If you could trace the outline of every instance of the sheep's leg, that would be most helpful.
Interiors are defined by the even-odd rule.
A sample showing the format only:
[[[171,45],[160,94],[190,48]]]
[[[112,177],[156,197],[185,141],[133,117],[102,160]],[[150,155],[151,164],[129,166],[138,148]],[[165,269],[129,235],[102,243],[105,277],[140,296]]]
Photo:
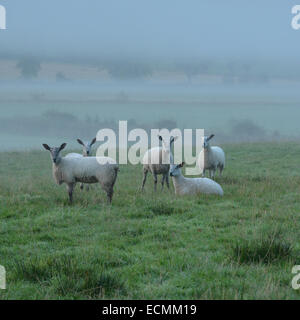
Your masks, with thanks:
[[[220,177],[222,174],[222,170],[223,172],[224,166],[222,165],[219,167],[220,171]]]
[[[166,178],[166,182],[168,190],[170,188],[169,181],[169,176],[167,173]]]
[[[84,188],[84,184],[82,182],[80,185],[80,189],[83,190]]]
[[[107,195],[108,203],[111,204],[112,202],[113,192],[113,188],[112,187],[107,190]]]
[[[215,171],[216,169],[215,168],[210,171],[211,173],[211,179],[214,179],[215,177]]]
[[[69,199],[70,204],[74,203],[73,202],[73,192],[75,184],[76,183],[69,183],[67,186],[68,189]]]
[[[202,177],[205,177],[205,171],[207,170],[203,169],[202,173]]]
[[[101,185],[102,189],[106,192],[107,196],[108,203],[111,204],[112,202],[113,193],[114,191],[113,192],[114,183],[112,184],[102,184],[101,182]]]
[[[90,186],[88,184],[86,187],[86,191],[89,191],[90,190]]]
[[[161,182],[162,186],[161,190],[163,190],[164,186],[164,182],[166,178],[166,176],[167,175],[163,174]]]
[[[144,174],[142,184],[141,190],[143,191],[144,189],[144,187],[146,180],[148,172],[148,170],[144,170]]]
[[[154,181],[154,190],[156,193],[157,189],[157,174],[155,173],[153,173]]]

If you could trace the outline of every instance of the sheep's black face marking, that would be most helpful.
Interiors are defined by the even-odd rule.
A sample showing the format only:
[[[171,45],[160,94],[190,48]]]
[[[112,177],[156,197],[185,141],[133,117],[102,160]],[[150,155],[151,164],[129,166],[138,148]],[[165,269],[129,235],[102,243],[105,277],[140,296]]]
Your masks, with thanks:
[[[214,136],[214,134],[213,134],[208,137],[204,137],[203,149],[204,147],[205,149],[209,147],[209,142]]]
[[[59,147],[50,147],[46,144],[43,144],[44,148],[50,152],[51,156],[51,158],[54,164],[58,163],[60,159],[60,154],[61,150],[62,150],[66,147],[66,143],[64,143]]]
[[[203,148],[206,149],[209,147],[209,140],[206,136],[204,139]]]
[[[50,151],[53,163],[55,163],[56,164],[59,158],[60,150],[61,152],[60,148],[51,148]]]
[[[170,172],[170,176],[173,177],[179,176],[181,173],[180,169],[186,164],[184,162],[180,163],[182,164],[174,165],[175,164],[171,165]]]
[[[96,138],[95,138],[90,142],[84,142],[80,139],[77,139],[77,142],[83,146],[83,155],[86,156],[90,156],[92,152],[91,153],[92,147],[92,145],[96,142]]]

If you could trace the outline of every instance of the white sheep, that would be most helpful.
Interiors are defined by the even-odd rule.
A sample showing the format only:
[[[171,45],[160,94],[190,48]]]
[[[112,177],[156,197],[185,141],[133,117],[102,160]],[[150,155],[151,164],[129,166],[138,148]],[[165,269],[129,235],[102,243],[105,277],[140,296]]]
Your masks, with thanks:
[[[181,170],[185,162],[177,165],[175,164],[171,164],[170,172],[175,190],[175,195],[186,195],[209,194],[213,194],[223,196],[223,190],[221,186],[213,180],[208,178],[187,178],[182,175]]]
[[[96,138],[93,138],[91,142],[84,142],[80,139],[77,139],[77,142],[83,146],[83,152],[82,156],[85,157],[91,156],[92,152],[92,147],[96,142]],[[82,190],[84,189],[84,185],[82,182],[80,185],[80,189]],[[87,186],[86,188],[87,192],[89,190],[89,186]]]
[[[77,142],[83,146],[83,150],[82,154],[76,153],[70,153],[65,156],[65,157],[69,157],[78,158],[87,157],[91,155],[92,149],[93,144],[96,142],[96,138],[95,138],[90,142],[84,142],[80,139],[77,139]]]
[[[95,138],[90,142],[84,142],[80,139],[77,139],[77,142],[83,146],[83,156],[86,157],[90,156],[92,152],[92,148],[93,144],[97,143],[96,142],[96,138]]]
[[[160,141],[162,141],[162,147],[155,147],[148,150],[145,154],[142,161],[143,165],[143,179],[141,188],[143,192],[148,172],[152,173],[154,180],[154,190],[157,191],[157,175],[163,175],[161,183],[163,189],[165,180],[168,188],[169,188],[169,179],[170,161],[170,157],[173,154],[170,152],[172,143],[176,140],[177,137],[171,137],[169,144],[165,142],[161,136],[159,136]]]
[[[90,142],[84,142],[80,139],[77,139],[77,142],[83,146],[83,151],[82,155],[77,153],[70,153],[65,156],[65,157],[69,157],[78,158],[87,157],[91,156],[92,152],[92,147],[95,143],[96,142],[96,138],[95,138]],[[109,157],[97,157],[98,161],[103,162],[103,164],[107,163],[116,164],[116,161],[113,159]],[[83,190],[84,186],[84,182],[80,184],[80,189]],[[86,188],[87,192],[89,190],[89,186],[87,186]]]
[[[60,153],[66,146],[66,142],[58,148],[55,147],[51,148],[47,144],[43,144],[43,147],[50,152],[53,165],[53,176],[57,184],[61,185],[62,183],[66,183],[68,191],[70,203],[72,203],[73,190],[77,182],[92,184],[90,183],[100,183],[103,190],[107,193],[108,200],[111,204],[113,193],[113,189],[119,169],[117,164],[112,164],[104,157],[61,157]]]
[[[223,150],[219,147],[217,146],[210,146],[210,140],[214,137],[214,133],[208,137],[205,136],[204,139],[203,148],[199,154],[198,161],[197,161],[200,171],[202,174],[202,176],[205,176],[205,171],[209,169],[209,174],[210,178],[214,179],[216,170],[218,167],[220,171],[220,175],[221,175],[223,170],[225,167],[225,154]]]

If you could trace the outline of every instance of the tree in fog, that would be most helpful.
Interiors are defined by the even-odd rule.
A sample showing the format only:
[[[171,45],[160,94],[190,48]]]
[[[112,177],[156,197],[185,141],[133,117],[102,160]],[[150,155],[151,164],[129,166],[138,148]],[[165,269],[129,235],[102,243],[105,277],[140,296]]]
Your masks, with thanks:
[[[56,81],[59,82],[63,82],[68,81],[68,79],[64,74],[63,72],[57,72],[56,75]]]
[[[195,62],[179,63],[175,64],[175,70],[184,73],[189,83],[192,83],[193,77],[197,76],[201,74],[207,74],[209,71],[209,63],[205,61],[200,61],[202,62]]]
[[[199,72],[198,68],[195,64],[191,63],[176,63],[175,66],[175,71],[178,71],[184,73],[187,78],[188,82],[190,83],[192,82],[192,78],[198,74],[199,74]]]
[[[106,68],[108,72],[113,78],[120,79],[135,79],[146,78],[146,77],[151,75],[152,71],[150,67],[145,64],[140,63],[122,62],[115,62],[107,64]]]
[[[41,69],[41,65],[39,61],[33,58],[23,58],[18,62],[16,66],[20,71],[23,78],[27,78],[28,79],[37,77],[39,72]]]

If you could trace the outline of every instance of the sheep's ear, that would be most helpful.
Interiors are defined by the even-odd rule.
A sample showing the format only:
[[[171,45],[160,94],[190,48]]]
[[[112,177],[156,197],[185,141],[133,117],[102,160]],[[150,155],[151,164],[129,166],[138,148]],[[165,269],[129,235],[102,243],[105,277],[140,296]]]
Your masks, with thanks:
[[[64,143],[60,146],[59,151],[63,150],[66,146],[68,144]]]
[[[171,137],[170,144],[171,144],[177,140],[178,138],[178,136],[174,136],[176,137]]]
[[[90,145],[96,144],[94,143],[98,140],[95,138],[94,138],[91,143]]]
[[[81,139],[77,139],[77,142],[82,145],[84,145],[84,144]]]
[[[208,140],[212,139],[212,138],[216,135],[212,134],[208,137],[207,141]]]
[[[43,146],[46,150],[50,151],[50,147],[46,144],[43,144]]]

